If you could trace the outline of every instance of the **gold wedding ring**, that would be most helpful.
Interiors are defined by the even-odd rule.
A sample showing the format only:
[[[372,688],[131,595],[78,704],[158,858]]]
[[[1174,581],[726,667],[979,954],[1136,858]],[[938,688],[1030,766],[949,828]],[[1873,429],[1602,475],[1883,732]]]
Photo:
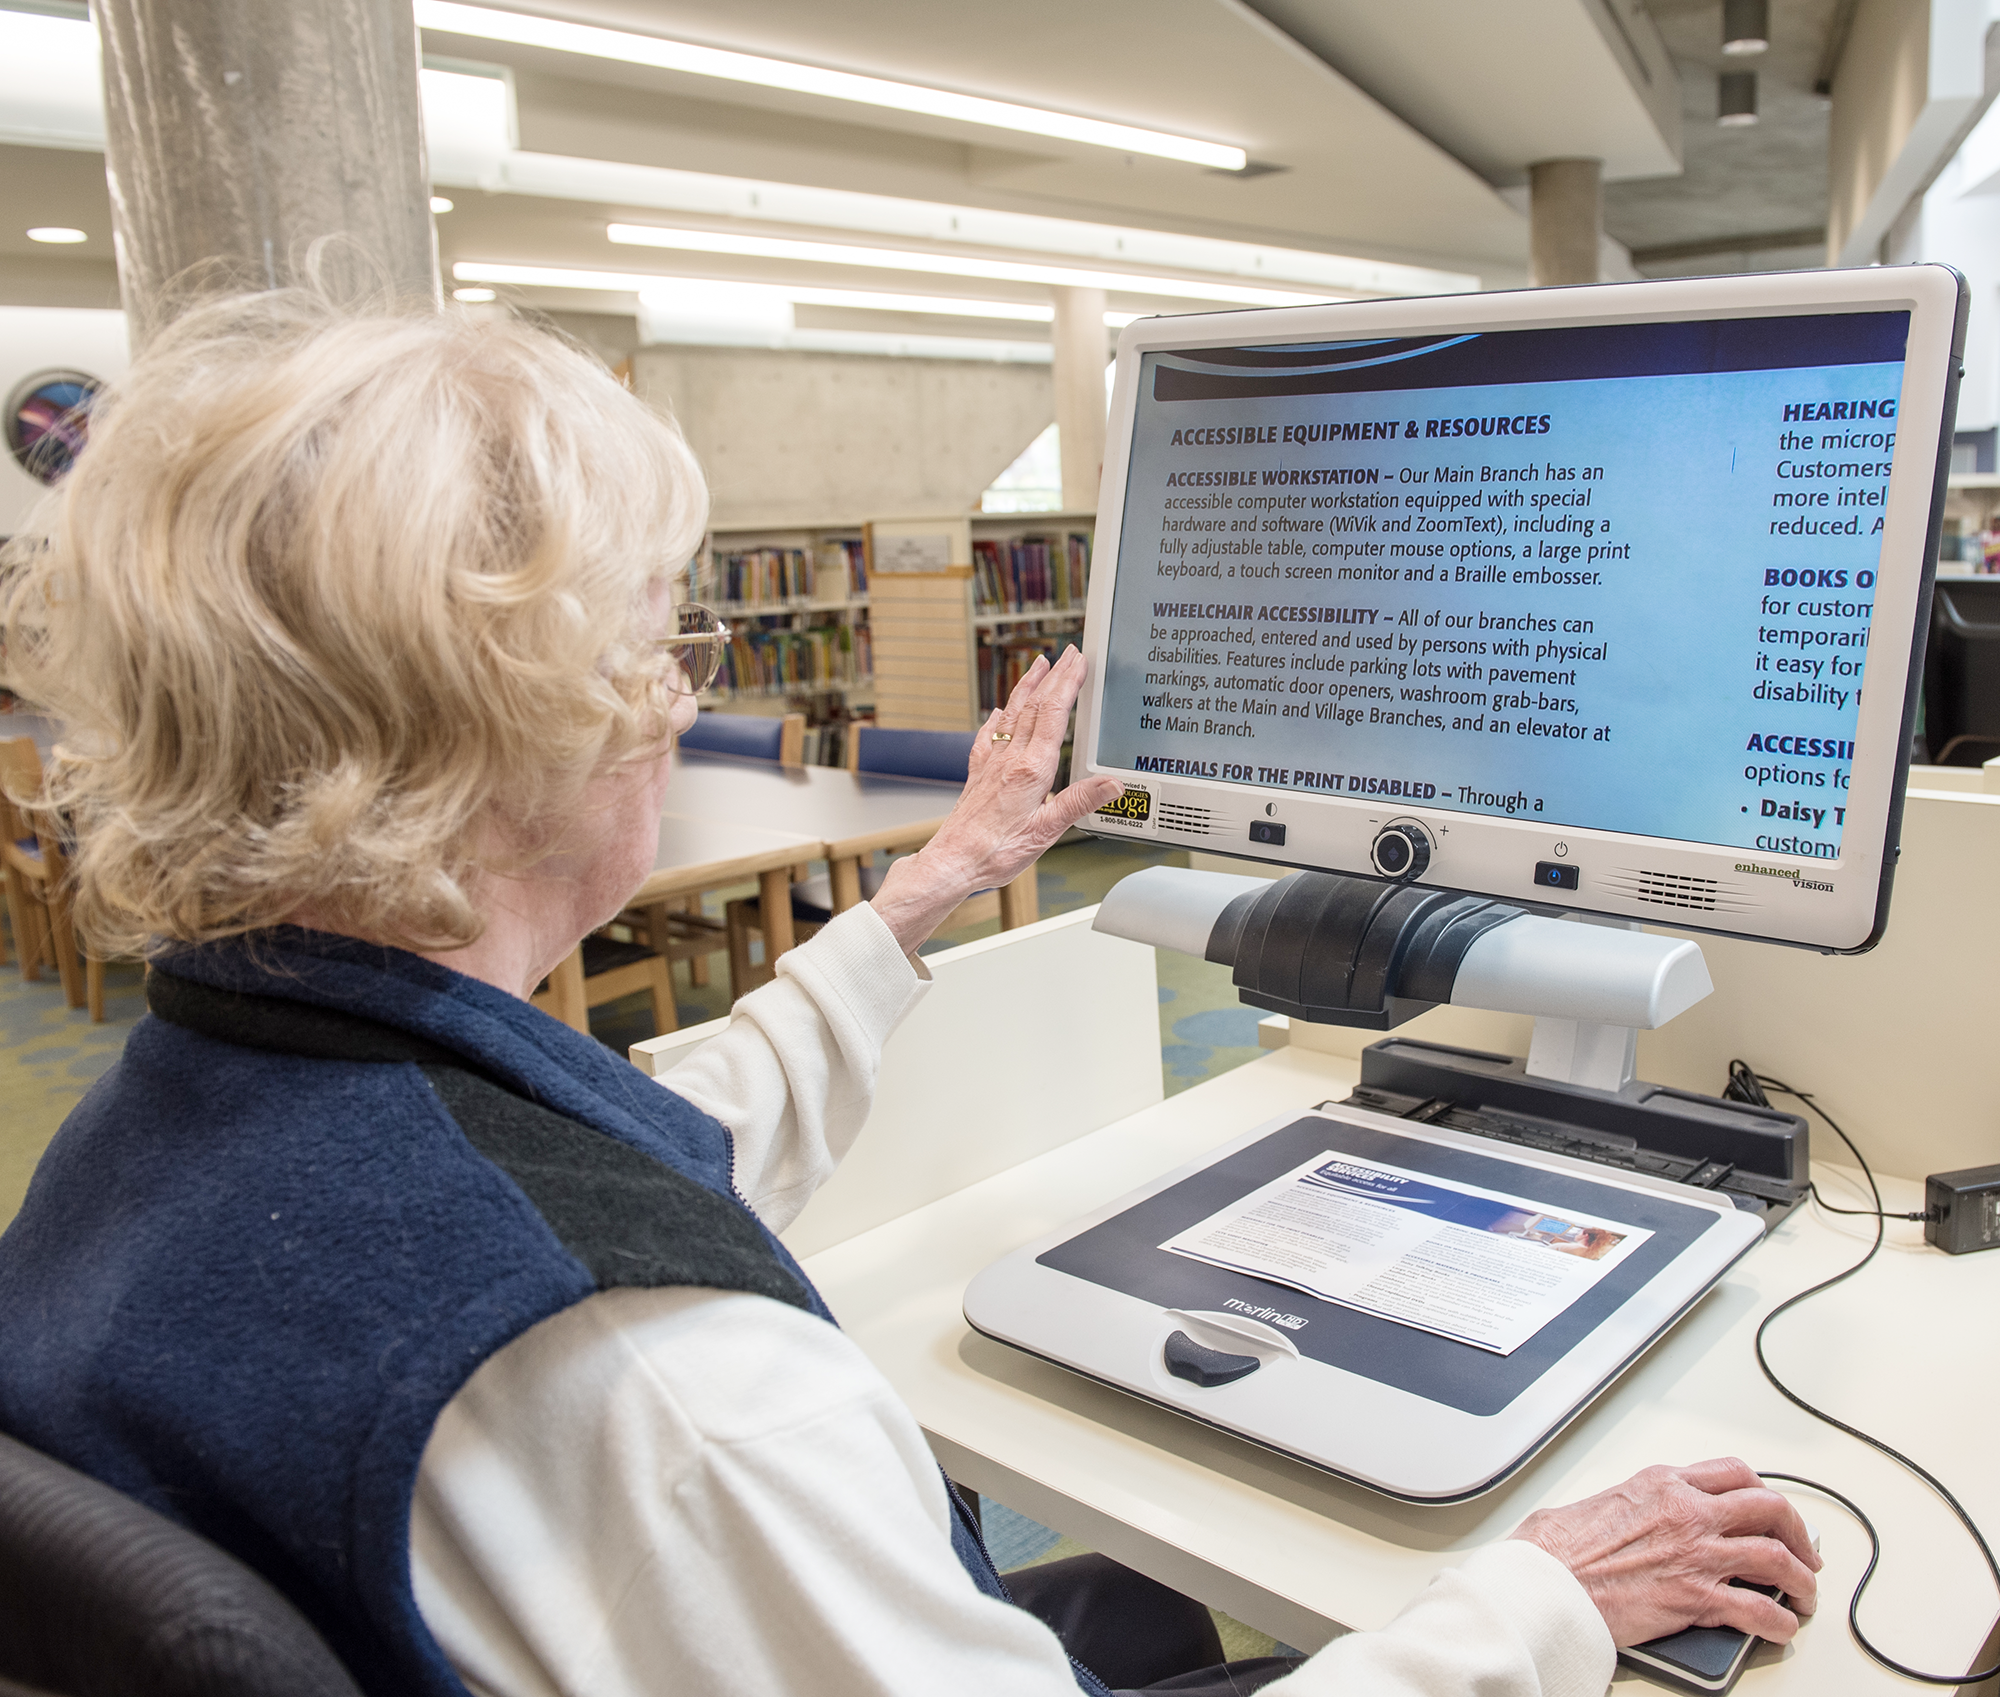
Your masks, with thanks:
[[[1010,742],[1012,737],[1010,732],[1000,731],[991,734],[991,741],[997,743]]]

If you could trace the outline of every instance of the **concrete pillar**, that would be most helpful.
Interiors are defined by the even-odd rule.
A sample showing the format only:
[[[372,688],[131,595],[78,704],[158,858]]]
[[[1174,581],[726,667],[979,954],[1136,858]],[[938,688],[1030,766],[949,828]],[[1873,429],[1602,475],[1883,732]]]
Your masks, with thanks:
[[[438,299],[439,286],[418,90],[419,44],[410,0],[94,0],[106,82],[107,168],[121,285],[135,348],[191,298],[228,291],[279,286],[300,279],[311,243],[330,234],[345,238],[323,254],[319,274],[337,294],[382,290]]]
[[[1059,287],[1052,290],[1055,313],[1052,329],[1055,408],[1059,430],[1063,506],[1065,510],[1095,510],[1104,454],[1107,405],[1105,370],[1108,361],[1104,317],[1106,298],[1102,289]]]
[[[1602,230],[1601,161],[1594,159],[1562,159],[1538,162],[1530,165],[1530,235],[1532,280],[1536,286],[1595,283],[1601,280],[1599,246]]]

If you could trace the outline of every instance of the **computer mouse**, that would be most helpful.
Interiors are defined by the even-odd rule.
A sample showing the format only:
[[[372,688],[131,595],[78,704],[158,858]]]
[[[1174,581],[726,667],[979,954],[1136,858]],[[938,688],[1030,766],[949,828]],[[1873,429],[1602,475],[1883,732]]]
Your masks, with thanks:
[[[1704,1692],[1726,1693],[1734,1686],[1759,1638],[1728,1627],[1694,1627],[1620,1651],[1620,1657],[1633,1665]],[[1730,1583],[1784,1600],[1776,1587],[1752,1585],[1738,1578]],[[1815,1553],[1820,1549],[1819,1531],[1809,1520],[1805,1526]],[[1811,1616],[1801,1617],[1801,1631],[1810,1624]]]

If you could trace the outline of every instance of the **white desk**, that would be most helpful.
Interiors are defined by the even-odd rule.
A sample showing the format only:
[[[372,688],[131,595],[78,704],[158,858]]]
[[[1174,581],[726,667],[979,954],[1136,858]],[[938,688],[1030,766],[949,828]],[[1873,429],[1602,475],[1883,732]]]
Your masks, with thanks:
[[[1887,1546],[1862,1619],[1888,1652],[1932,1671],[1973,1668],[2000,1610],[1975,1549],[1930,1495],[1886,1459],[1794,1410],[1760,1379],[1750,1349],[1756,1322],[1778,1300],[1858,1258],[1870,1224],[1797,1211],[1640,1364],[1515,1479],[1471,1504],[1419,1509],[1381,1498],[973,1335],[959,1311],[963,1287],[989,1261],[1265,1118],[1347,1092],[1355,1063],[1330,1054],[1283,1050],[811,1255],[805,1264],[837,1315],[913,1408],[952,1477],[1291,1644],[1314,1649],[1347,1628],[1379,1627],[1455,1556],[1505,1535],[1531,1510],[1593,1494],[1649,1464],[1733,1453],[1755,1465],[1827,1479],[1870,1510]],[[2000,1254],[1951,1259],[1924,1248],[1916,1225],[1891,1225],[1890,1245],[1861,1278],[1778,1323],[1771,1358],[1798,1391],[1920,1458],[1957,1490],[1982,1525],[2000,1534],[2000,1360],[1991,1346],[2000,1305]],[[1832,1502],[1793,1492],[1824,1538],[1823,1611],[1787,1653],[1765,1649],[1738,1689],[1748,1697],[1914,1689],[1868,1662],[1847,1634],[1845,1602],[1866,1558],[1865,1534]],[[1916,1185],[1891,1182],[1886,1206],[1917,1206]],[[1839,1175],[1819,1169],[1832,1197],[1847,1193]]]

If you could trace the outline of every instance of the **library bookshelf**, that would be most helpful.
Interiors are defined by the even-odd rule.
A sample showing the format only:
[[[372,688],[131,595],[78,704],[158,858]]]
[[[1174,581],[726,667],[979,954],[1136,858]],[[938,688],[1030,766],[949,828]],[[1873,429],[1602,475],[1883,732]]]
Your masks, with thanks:
[[[1988,571],[2000,565],[2000,473],[1955,473],[1949,477],[1940,552],[1940,572],[1949,575]]]
[[[715,608],[732,632],[721,675],[705,702],[718,711],[776,716],[802,711],[807,717],[805,760],[810,764],[838,766],[844,762],[846,726],[856,718],[870,719],[875,707],[865,526],[832,524],[807,526],[741,526],[712,530],[690,568],[690,598]]]
[[[876,721],[888,728],[975,729],[1040,652],[1054,657],[1065,646],[1080,643],[1095,517],[1086,511],[876,522],[867,531]]]
[[[733,633],[722,673],[705,703],[718,711],[773,715],[804,712],[808,764],[843,765],[847,727],[857,720],[893,728],[974,729],[1041,652],[1052,657],[1080,639],[1095,523],[1088,511],[886,520],[871,523],[724,527],[711,531],[690,568],[690,597],[716,609]]]

